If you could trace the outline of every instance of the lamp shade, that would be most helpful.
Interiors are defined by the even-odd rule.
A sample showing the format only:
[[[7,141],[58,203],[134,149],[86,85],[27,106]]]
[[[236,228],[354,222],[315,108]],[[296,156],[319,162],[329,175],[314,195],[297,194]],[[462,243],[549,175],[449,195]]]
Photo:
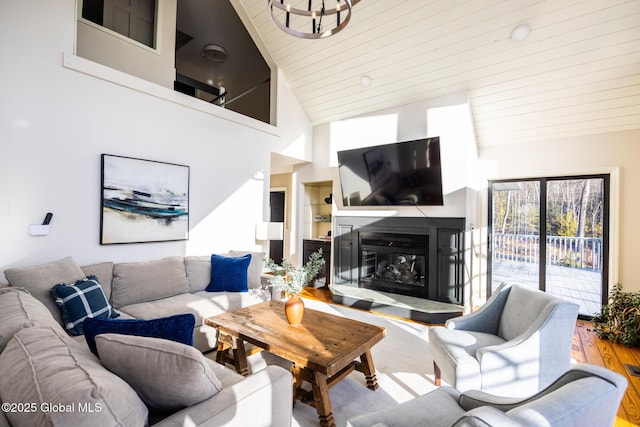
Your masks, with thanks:
[[[264,222],[256,224],[256,240],[283,240],[284,232],[284,223],[280,222]]]

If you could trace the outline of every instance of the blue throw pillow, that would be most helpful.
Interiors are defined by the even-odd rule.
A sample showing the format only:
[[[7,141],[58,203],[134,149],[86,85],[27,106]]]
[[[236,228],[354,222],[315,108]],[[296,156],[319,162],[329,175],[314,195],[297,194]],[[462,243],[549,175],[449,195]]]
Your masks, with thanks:
[[[84,321],[88,318],[114,318],[120,316],[110,305],[96,276],[91,275],[84,279],[77,281],[74,285],[66,284],[57,284],[50,290],[50,294],[61,311],[61,315],[65,328],[70,335],[75,336],[82,335]]]
[[[137,319],[117,319],[89,318],[85,320],[84,331],[84,335],[90,350],[99,357],[95,341],[95,337],[100,334],[111,333],[168,339],[169,340],[193,346],[193,335],[195,324],[195,316],[190,313],[185,313],[166,317],[147,320]]]
[[[247,271],[251,261],[251,253],[240,257],[229,257],[213,254],[211,257],[211,281],[205,290],[209,292],[219,292],[223,291],[232,292],[248,292],[248,275]]]

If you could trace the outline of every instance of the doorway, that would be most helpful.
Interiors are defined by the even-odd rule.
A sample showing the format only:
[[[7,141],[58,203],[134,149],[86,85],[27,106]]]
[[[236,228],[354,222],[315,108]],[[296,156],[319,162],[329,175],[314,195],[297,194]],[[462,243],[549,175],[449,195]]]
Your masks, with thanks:
[[[490,261],[488,267],[488,295],[504,282],[513,282],[551,293],[561,298],[578,304],[580,317],[589,318],[600,311],[608,296],[609,190],[609,175],[588,175],[590,176],[536,178],[521,180],[489,181],[489,228],[488,251]]]
[[[285,191],[270,191],[270,222],[285,222]],[[269,256],[276,264],[281,264],[284,254],[284,240],[269,240]]]

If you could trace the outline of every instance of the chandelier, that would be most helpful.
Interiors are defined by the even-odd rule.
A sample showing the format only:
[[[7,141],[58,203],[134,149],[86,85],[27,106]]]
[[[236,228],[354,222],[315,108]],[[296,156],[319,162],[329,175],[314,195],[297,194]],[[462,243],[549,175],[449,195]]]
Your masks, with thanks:
[[[308,0],[269,0],[269,13],[274,23],[282,30],[297,37],[309,39],[316,39],[328,37],[337,33],[347,26],[350,20],[353,5],[357,4],[360,0],[327,0],[325,6],[325,0],[318,1]],[[313,9],[319,5],[320,9]]]

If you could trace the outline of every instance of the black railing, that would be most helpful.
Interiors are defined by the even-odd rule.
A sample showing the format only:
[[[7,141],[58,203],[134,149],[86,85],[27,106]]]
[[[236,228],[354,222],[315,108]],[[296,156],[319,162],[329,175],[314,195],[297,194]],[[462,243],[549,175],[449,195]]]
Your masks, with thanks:
[[[602,250],[602,238],[586,238],[555,236],[547,236],[547,264],[597,271],[601,271],[603,261]],[[540,237],[535,235],[505,234],[493,234],[493,260],[505,260],[536,264],[539,260],[539,251]]]

